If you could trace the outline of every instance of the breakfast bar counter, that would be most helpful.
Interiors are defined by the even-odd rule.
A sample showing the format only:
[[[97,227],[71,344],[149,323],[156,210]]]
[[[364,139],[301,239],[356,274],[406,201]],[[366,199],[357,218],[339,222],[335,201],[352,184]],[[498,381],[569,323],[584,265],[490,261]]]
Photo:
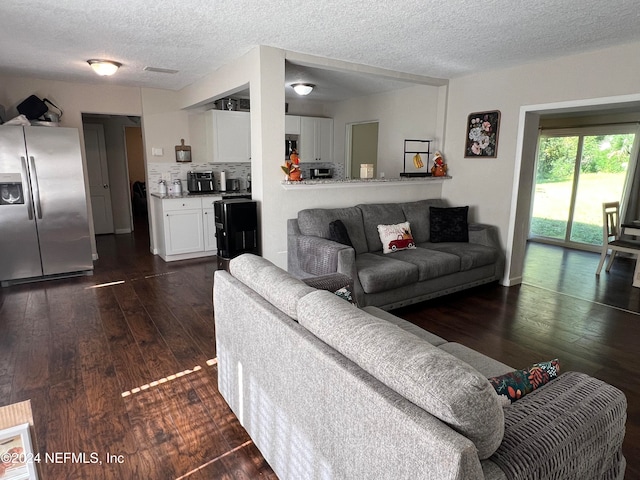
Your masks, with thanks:
[[[431,184],[440,183],[444,180],[451,179],[451,176],[441,176],[439,177],[411,177],[389,178],[353,179],[317,179],[311,180],[289,181],[285,180],[281,182],[282,188],[286,190],[302,190],[322,188],[350,188],[357,187],[410,186],[414,186],[418,184]]]

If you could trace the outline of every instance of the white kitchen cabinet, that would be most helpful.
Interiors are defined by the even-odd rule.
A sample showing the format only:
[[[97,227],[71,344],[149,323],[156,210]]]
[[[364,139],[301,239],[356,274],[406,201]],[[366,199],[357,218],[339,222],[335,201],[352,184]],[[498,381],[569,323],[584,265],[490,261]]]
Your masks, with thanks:
[[[221,195],[214,197],[202,197],[203,215],[204,241],[204,250],[206,254],[217,254],[217,246],[215,222],[215,217],[213,203],[218,200],[222,199]]]
[[[250,162],[251,158],[251,134],[250,113],[246,112],[215,110],[209,110],[207,113],[207,127],[209,140],[207,147],[211,149],[213,162],[218,163],[225,163]]]
[[[302,162],[308,162],[314,161],[318,162],[333,162],[333,119],[329,118],[309,117],[300,117],[300,125],[299,154]]]
[[[152,209],[156,230],[154,252],[166,261],[170,261],[209,256],[218,254],[215,236],[215,222],[213,208],[213,202],[222,198],[218,197],[205,197],[159,198],[152,195]]]
[[[285,115],[285,134],[293,134],[300,135],[300,121],[301,117],[294,115]]]
[[[202,203],[200,198],[170,198],[162,200],[162,210],[164,229],[165,256],[174,255],[185,254],[204,251],[203,222]]]

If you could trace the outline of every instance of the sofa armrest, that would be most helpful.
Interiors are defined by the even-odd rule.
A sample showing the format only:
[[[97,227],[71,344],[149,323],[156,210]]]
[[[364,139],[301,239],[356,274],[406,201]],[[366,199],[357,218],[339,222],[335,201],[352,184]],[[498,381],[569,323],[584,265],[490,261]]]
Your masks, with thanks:
[[[323,275],[338,272],[338,255],[341,250],[353,250],[353,248],[346,245],[316,236],[300,235],[296,240],[298,263],[302,271],[312,275]],[[339,272],[347,274],[346,272]]]
[[[501,250],[500,239],[497,227],[491,225],[475,223],[470,223],[468,227],[469,233],[469,242],[497,248],[497,249]]]
[[[624,479],[625,460],[621,452],[625,429],[627,403],[624,394],[616,388],[583,373],[567,372],[543,387],[538,389],[514,403],[504,408],[505,432],[502,444],[490,459],[501,467],[509,478],[518,479],[539,478]]]
[[[334,292],[342,288],[347,288],[351,293],[353,290],[353,281],[349,276],[339,273],[333,273],[329,274],[302,279],[303,282],[312,287],[317,289],[331,291],[329,292]]]
[[[505,261],[505,254],[502,248],[498,229],[496,226],[476,223],[470,223],[468,228],[469,230],[469,242],[491,247],[496,249],[498,256],[495,265],[495,278],[500,279],[504,275]]]

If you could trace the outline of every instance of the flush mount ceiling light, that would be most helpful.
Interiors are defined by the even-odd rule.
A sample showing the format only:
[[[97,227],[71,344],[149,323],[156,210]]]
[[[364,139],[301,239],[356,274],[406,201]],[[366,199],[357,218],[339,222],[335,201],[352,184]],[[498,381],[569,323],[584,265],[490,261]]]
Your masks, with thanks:
[[[312,91],[315,86],[315,85],[310,84],[306,83],[297,83],[291,85],[296,93],[303,96],[308,94]]]
[[[99,76],[109,76],[115,74],[116,72],[122,64],[114,61],[106,60],[94,59],[90,59],[92,60],[87,60],[87,62]]]

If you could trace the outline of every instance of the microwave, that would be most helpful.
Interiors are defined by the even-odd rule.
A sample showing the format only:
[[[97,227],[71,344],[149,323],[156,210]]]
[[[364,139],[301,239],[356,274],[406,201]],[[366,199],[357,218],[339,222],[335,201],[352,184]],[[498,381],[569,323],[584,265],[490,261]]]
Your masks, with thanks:
[[[329,179],[333,178],[333,170],[330,168],[314,168],[310,170],[310,179]]]
[[[285,134],[285,160],[288,160],[290,155],[294,150],[299,153],[299,135],[295,134]]]

